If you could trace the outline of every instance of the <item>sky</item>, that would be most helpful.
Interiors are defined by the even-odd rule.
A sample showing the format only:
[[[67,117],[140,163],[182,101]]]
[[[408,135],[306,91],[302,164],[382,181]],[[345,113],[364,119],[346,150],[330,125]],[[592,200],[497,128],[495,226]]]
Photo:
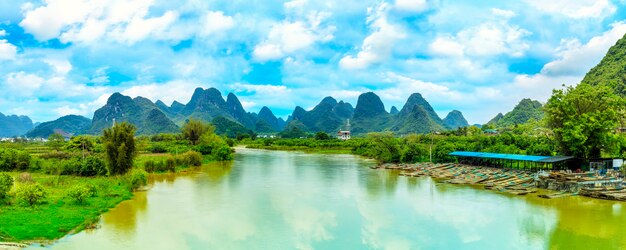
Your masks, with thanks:
[[[612,45],[626,33],[626,0],[522,0],[518,1],[430,0],[298,0],[288,1],[266,0],[193,0],[181,1],[159,0],[46,0],[40,1],[0,0],[0,113],[26,115],[37,122],[49,121],[64,115],[77,114],[91,118],[95,110],[104,105],[111,94],[117,92],[133,97],[143,96],[155,101],[187,103],[196,87],[215,87],[225,96],[230,92],[235,93],[248,111],[257,112],[264,106],[271,108],[277,116],[287,117],[297,105],[310,110],[327,95],[356,105],[359,94],[372,91],[380,96],[388,110],[394,105],[400,109],[411,93],[422,93],[442,118],[453,109],[461,110],[470,123],[484,123],[500,112],[509,112],[522,98],[533,98],[545,104],[554,88],[577,84],[588,70],[597,64]]]

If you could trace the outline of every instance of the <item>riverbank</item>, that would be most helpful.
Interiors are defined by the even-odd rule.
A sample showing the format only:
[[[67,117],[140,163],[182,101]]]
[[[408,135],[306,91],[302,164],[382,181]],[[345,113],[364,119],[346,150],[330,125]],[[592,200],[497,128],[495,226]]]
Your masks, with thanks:
[[[27,182],[40,184],[45,190],[47,194],[45,199],[42,203],[31,206],[21,203],[11,196],[0,200],[0,242],[8,242],[15,245],[26,244],[47,244],[68,234],[79,232],[85,229],[96,227],[101,215],[125,200],[129,200],[134,196],[131,185],[125,176],[110,176],[86,177],[67,175],[57,175],[41,173],[7,172],[16,180],[28,175]],[[173,155],[167,154],[140,154],[135,161],[134,168],[143,170],[146,161],[165,161]],[[81,203],[68,195],[68,190],[78,186],[88,187],[94,192]],[[173,171],[156,171],[149,174],[151,178],[168,175],[172,173],[188,171],[195,167],[184,164],[176,164]],[[209,157],[202,157],[201,164],[216,162]],[[23,183],[16,183],[17,186]],[[0,245],[0,250],[4,246]]]
[[[277,145],[271,145],[254,144],[250,145],[239,145],[242,147],[252,149],[259,149],[281,151],[299,151],[308,153],[331,154],[351,154],[354,148],[350,147],[319,147],[299,146]]]

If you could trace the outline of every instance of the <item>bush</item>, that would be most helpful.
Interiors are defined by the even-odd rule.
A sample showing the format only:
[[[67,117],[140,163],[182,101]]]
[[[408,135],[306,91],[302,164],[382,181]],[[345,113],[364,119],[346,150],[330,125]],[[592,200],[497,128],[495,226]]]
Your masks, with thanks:
[[[24,170],[28,168],[30,164],[30,155],[26,152],[19,150],[8,148],[0,148],[0,171]]]
[[[147,150],[152,153],[163,153],[167,152],[167,147],[161,143],[154,143],[148,147]]]
[[[144,162],[144,170],[149,173],[151,173],[155,172],[156,168],[155,167],[155,161],[151,160],[146,160],[148,161]]]
[[[70,158],[72,159],[64,160],[61,163],[61,170],[59,174],[64,175],[78,175],[80,171],[82,168],[82,162],[77,158]]]
[[[95,156],[89,156],[84,160],[78,173],[81,176],[94,176],[101,175],[99,176],[105,175],[107,174],[107,170],[105,162],[99,158]]]
[[[176,171],[175,166],[176,168],[176,163],[175,158],[170,156],[170,157],[167,158],[165,162],[164,170],[171,171],[169,172],[174,172]]]
[[[125,173],[132,169],[133,164],[136,153],[136,148],[134,136],[136,129],[132,124],[124,122],[115,125],[114,127],[104,130],[103,133],[102,139],[104,143],[107,159],[107,165],[108,173],[112,175],[124,174]]]
[[[66,196],[73,199],[77,202],[80,203],[84,203],[88,197],[94,197],[96,193],[95,187],[91,186],[83,185],[79,185],[81,184],[70,187],[66,192]]]
[[[18,185],[15,192],[15,195],[18,200],[25,202],[29,205],[32,206],[36,204],[39,204],[44,202],[47,196],[47,192],[42,185],[36,183],[31,184]]]
[[[198,152],[193,151],[189,151],[185,153],[178,156],[181,160],[182,165],[193,166],[201,166],[202,164],[202,156],[203,155]]]
[[[148,177],[148,173],[145,171],[140,169],[134,168],[128,175],[128,183],[131,190],[137,190],[139,187],[147,185]]]
[[[213,149],[213,153],[212,154],[214,159],[216,160],[223,161],[232,160],[233,158],[233,150],[229,147],[226,145],[221,145],[217,148]]]
[[[13,186],[13,182],[14,184],[13,178],[9,175],[5,173],[0,173],[0,198],[4,198],[11,189]]]

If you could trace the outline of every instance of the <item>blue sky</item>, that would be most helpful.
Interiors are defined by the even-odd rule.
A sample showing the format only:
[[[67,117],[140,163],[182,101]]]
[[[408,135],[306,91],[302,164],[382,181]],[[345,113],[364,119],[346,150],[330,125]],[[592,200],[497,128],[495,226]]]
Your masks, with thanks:
[[[256,112],[265,105],[284,118],[298,105],[310,109],[327,95],[355,104],[359,93],[373,91],[381,97],[387,109],[394,105],[400,108],[411,93],[421,92],[442,117],[453,108],[462,111],[470,123],[484,123],[500,112],[508,112],[520,99],[528,97],[545,102],[554,88],[578,83],[589,69],[598,63],[609,47],[626,33],[626,0],[570,0],[474,1],[419,0],[352,1],[306,0],[281,1],[269,0],[170,1],[163,0],[60,0],[26,1],[0,0],[0,113],[28,115],[35,121],[48,121],[70,113],[92,117],[94,110],[102,106],[110,94],[118,92],[135,97],[139,95],[169,103],[175,100],[186,104],[196,87],[216,87],[226,96],[230,92],[237,94],[247,110]]]

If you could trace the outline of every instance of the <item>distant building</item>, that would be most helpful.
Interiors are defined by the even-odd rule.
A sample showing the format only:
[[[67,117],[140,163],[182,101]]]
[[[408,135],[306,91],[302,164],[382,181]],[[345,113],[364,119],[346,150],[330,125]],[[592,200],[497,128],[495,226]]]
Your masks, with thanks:
[[[351,134],[350,129],[351,129],[350,120],[348,119],[345,126],[344,130],[340,130],[337,134],[337,139],[344,140],[348,140],[351,138]]]
[[[351,137],[351,132],[349,131],[339,131],[337,134],[337,139],[345,140],[349,140]]]

